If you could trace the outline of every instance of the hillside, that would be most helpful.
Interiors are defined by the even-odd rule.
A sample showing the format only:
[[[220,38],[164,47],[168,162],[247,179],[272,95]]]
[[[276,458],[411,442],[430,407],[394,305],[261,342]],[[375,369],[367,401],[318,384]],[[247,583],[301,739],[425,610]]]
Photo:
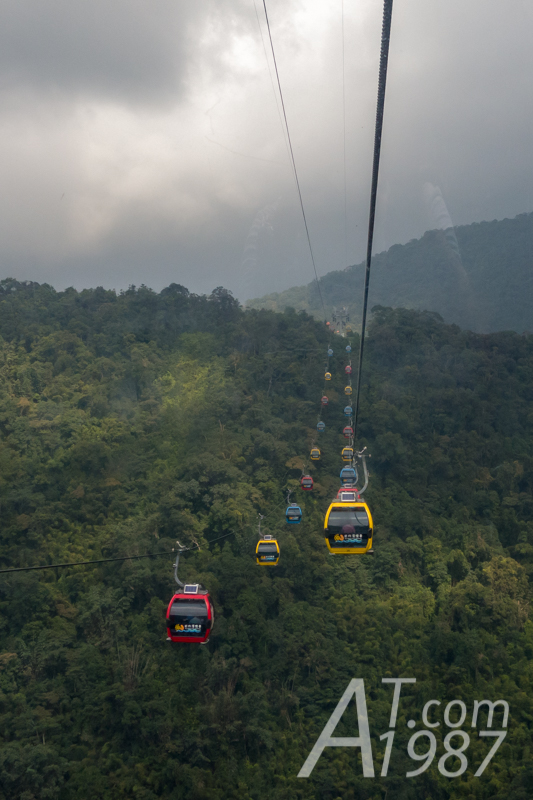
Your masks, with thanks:
[[[372,455],[368,500],[376,520],[375,557],[328,557],[321,530],[328,499],[337,488],[342,421],[342,338],[333,338],[333,374],[321,462],[313,466],[316,490],[305,494],[297,489],[301,463],[307,456],[323,382],[324,326],[303,313],[244,310],[221,288],[204,298],[173,284],[158,295],[143,286],[118,295],[104,289],[56,292],[50,287],[4,280],[0,286],[0,568],[162,552],[159,558],[0,575],[0,799],[105,800],[349,800],[486,798],[520,800],[531,795],[533,771],[528,759],[533,721],[533,627],[530,608],[533,567],[533,337],[509,332],[480,336],[443,323],[435,314],[385,308],[374,314],[367,352],[361,420],[362,442]],[[208,646],[170,646],[165,641],[164,611],[173,591],[172,553],[176,540],[202,547],[184,557],[182,578],[203,582],[213,594],[217,617]],[[308,780],[296,776],[352,677],[365,679],[376,778],[363,778],[358,750],[328,747]],[[445,777],[438,765],[446,758],[444,708],[456,698],[467,704],[468,766],[457,778]],[[508,735],[482,776],[473,777],[493,743],[477,735],[489,725],[485,710],[472,728],[473,701],[487,698],[510,703]],[[408,756],[409,720],[423,731],[422,708],[432,698],[443,704],[431,709],[438,756],[417,778],[405,774],[424,765]],[[263,529],[277,534],[281,548],[280,566],[266,570],[253,562],[259,512],[265,515]],[[417,683],[403,687],[388,776],[381,778],[393,691],[381,679],[415,677]],[[293,488],[305,515],[301,526],[286,526],[284,515],[286,489]],[[357,736],[356,714],[348,710],[334,735]],[[457,772],[462,762],[452,754],[443,764]],[[500,731],[503,713],[497,708],[493,728]]]
[[[421,239],[395,246],[373,258],[368,306],[380,305],[438,312],[446,322],[459,324],[463,328],[483,332],[503,330],[528,331],[533,329],[533,213],[499,221],[476,223],[447,231],[435,230],[425,233]],[[342,271],[331,272],[319,279],[327,313],[331,317],[333,307],[347,306],[353,323],[357,326],[361,314],[364,277],[364,263]],[[319,319],[324,319],[316,283],[292,288],[283,292],[248,301],[246,307],[282,311],[287,307],[308,311]]]

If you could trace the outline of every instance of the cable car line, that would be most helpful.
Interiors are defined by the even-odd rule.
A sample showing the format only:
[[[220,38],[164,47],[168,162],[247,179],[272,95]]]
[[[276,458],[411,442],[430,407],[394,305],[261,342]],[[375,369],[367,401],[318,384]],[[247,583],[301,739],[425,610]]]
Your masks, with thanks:
[[[255,0],[254,1],[254,8],[256,16],[264,53],[273,93],[277,112],[282,129],[284,131],[283,119],[279,107],[278,99],[273,78],[264,37]],[[284,136],[285,144],[287,148],[287,152],[290,158],[290,151],[286,140]]]
[[[329,363],[330,359],[333,355],[333,351],[328,344],[326,359],[323,390],[323,394],[320,401],[319,411],[317,419],[316,430],[311,443],[310,460],[317,461],[321,459],[321,451],[316,445],[316,435],[324,432],[326,427],[322,419],[322,409],[328,405],[329,399],[325,393],[326,389],[326,383],[332,380],[332,376]],[[307,488],[312,488],[312,479],[306,472],[306,465],[304,465],[304,469],[301,480],[303,489],[303,479],[311,479],[311,486]]]
[[[349,418],[349,425],[344,428],[343,433],[348,440],[348,446],[342,449],[341,458],[350,465],[342,468],[340,474],[341,486],[336,497],[330,504],[324,519],[324,535],[329,554],[374,554],[373,541],[374,526],[370,509],[361,496],[367,488],[369,475],[366,464],[365,447],[360,452],[355,451],[359,410],[364,342],[368,302],[369,282],[374,230],[386,84],[393,0],[384,1],[374,147],[370,204],[362,321],[359,354],[355,409],[351,404],[344,407],[344,415]],[[351,355],[351,344],[345,348],[349,358],[344,370],[349,379],[344,394],[350,397],[352,392],[351,379],[352,374]],[[356,458],[361,459],[364,473],[364,484],[361,490],[357,488],[358,478],[355,462]],[[326,381],[332,377],[329,371],[329,357],[333,353],[328,349]]]
[[[266,3],[266,0],[263,0],[263,5],[273,60],[281,103],[292,165],[294,173],[300,204],[309,248],[316,281],[319,294],[324,315],[324,322],[327,318],[324,301],[320,284],[308,226],[296,164],[285,105],[277,63],[270,26]]]
[[[369,283],[372,255],[382,134],[393,0],[384,0],[373,158],[362,318],[355,403],[351,402],[353,373],[350,343],[345,348],[349,360],[344,369],[346,380],[344,392],[349,400],[343,411],[349,423],[342,431],[348,442],[341,452],[341,458],[347,465],[342,467],[340,474],[341,486],[336,497],[330,504],[324,520],[324,535],[329,554],[373,554],[373,521],[369,507],[361,498],[368,485],[368,473],[365,453],[366,447],[359,451],[355,450],[359,414],[364,344],[368,306]],[[308,244],[326,325],[330,335],[333,329],[326,317],[325,305],[318,276],[302,195],[267,9],[266,0],[262,0],[283,115],[290,156],[298,193]],[[321,451],[316,445],[316,436],[321,434],[325,428],[321,412],[330,403],[325,393],[327,383],[333,379],[330,363],[333,351],[328,343],[325,367],[323,392],[315,433],[311,444],[310,461],[320,461]],[[347,239],[346,220],[347,212],[346,147],[345,70],[344,37],[344,2],[341,0],[342,8],[343,131],[345,243],[345,257],[347,261]],[[279,546],[272,536],[263,537],[259,523],[259,540],[256,550],[257,564],[277,564],[279,559]],[[294,503],[290,504],[290,491],[287,498],[286,521],[290,524],[300,524],[303,510]],[[300,482],[301,489],[312,490],[313,482],[304,465]],[[361,490],[357,488],[358,476],[355,464],[358,458],[363,462],[364,484]],[[340,330],[346,337],[349,318],[344,308],[339,325]],[[334,308],[333,321],[337,322]]]
[[[20,572],[58,568],[104,563],[117,562],[138,559],[150,558],[177,553],[175,548],[170,551],[162,551],[162,552],[101,559],[72,562],[26,567],[0,569],[0,574],[6,574]],[[223,535],[207,542],[208,546],[209,545],[234,534],[233,531]],[[196,549],[200,549],[200,545],[197,544],[192,546],[180,549],[180,552],[188,552]]]
[[[359,353],[358,373],[354,417],[354,438],[357,434],[362,368],[367,312],[369,284],[375,217],[382,133],[389,48],[393,0],[384,0],[379,73],[375,130],[373,162],[367,247],[362,324]]]
[[[345,41],[344,18],[344,0],[341,0],[341,35],[342,67],[342,96],[343,118],[343,163],[344,185],[344,233],[345,255],[345,267],[348,267],[348,248],[347,225],[347,180],[346,157],[346,111],[345,88]]]

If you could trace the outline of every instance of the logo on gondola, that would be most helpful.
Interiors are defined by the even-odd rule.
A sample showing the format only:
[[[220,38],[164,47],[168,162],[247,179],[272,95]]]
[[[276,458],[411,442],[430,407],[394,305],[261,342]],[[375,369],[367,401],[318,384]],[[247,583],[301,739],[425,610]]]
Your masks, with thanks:
[[[177,631],[181,631],[185,632],[190,631],[196,632],[197,631],[201,631],[202,627],[200,624],[190,624],[184,625],[180,624],[176,624],[173,628]]]
[[[362,542],[362,538],[363,538],[361,533],[357,534],[350,535],[346,534],[335,534],[334,541],[355,542]]]

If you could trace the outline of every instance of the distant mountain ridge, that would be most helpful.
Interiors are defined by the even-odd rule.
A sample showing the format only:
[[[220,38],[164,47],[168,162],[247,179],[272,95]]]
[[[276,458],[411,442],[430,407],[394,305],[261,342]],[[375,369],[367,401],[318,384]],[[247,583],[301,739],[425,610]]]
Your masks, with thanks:
[[[476,223],[446,230],[430,230],[419,239],[392,248],[373,257],[368,307],[377,305],[399,307],[438,312],[446,322],[479,332],[513,330],[520,333],[533,330],[533,213],[523,213],[514,218]],[[319,279],[328,317],[334,308],[347,307],[352,323],[360,321],[365,264],[361,263],[343,270],[328,273]],[[316,282],[250,300],[245,304],[250,308],[263,308],[281,311],[288,307],[306,311],[318,318],[324,318]]]

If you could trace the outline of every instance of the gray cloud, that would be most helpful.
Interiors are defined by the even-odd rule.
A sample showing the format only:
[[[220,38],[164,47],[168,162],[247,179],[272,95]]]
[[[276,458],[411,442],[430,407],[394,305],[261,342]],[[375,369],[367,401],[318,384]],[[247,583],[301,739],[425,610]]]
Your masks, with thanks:
[[[2,23],[0,27],[0,67],[4,87],[54,93],[114,100],[121,103],[174,101],[180,96],[196,24],[201,14],[198,4],[161,0],[151,3],[140,0],[91,0],[90,4],[77,0],[48,0],[44,3],[27,0],[3,0],[1,7]]]
[[[78,0],[0,1],[0,250],[3,275],[50,282],[59,287],[101,284],[118,288],[143,281],[157,289],[174,280],[196,291],[208,291],[222,283],[243,299],[311,280],[313,275],[276,100],[253,2],[202,0],[105,0],[83,3]],[[529,77],[533,69],[532,11],[524,1],[450,0],[446,5],[426,0],[404,0],[394,11],[376,234],[376,251],[420,235],[429,227],[426,185],[437,187],[454,224],[515,215],[533,208]],[[362,259],[365,246],[380,29],[380,5],[366,0],[346,9],[346,100],[348,228],[345,246],[340,2],[270,0],[269,9],[293,142],[319,273],[341,268]],[[268,223],[257,223],[268,207]]]

